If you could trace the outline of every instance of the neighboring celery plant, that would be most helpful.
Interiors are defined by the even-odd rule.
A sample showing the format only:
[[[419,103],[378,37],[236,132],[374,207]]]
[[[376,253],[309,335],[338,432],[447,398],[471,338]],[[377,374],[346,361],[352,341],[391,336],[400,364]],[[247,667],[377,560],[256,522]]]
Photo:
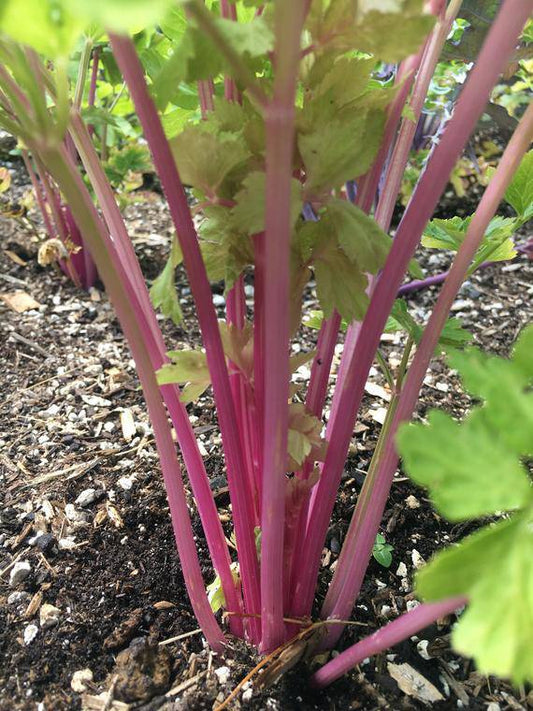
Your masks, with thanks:
[[[212,648],[222,651],[227,639],[210,605],[197,555],[180,468],[166,413],[172,420],[222,593],[230,631],[268,652],[287,642],[311,618],[321,555],[369,370],[376,356],[385,368],[393,391],[390,408],[321,612],[326,634],[313,642],[331,649],[351,615],[374,545],[398,459],[393,440],[399,424],[411,417],[428,364],[439,344],[459,345],[466,339],[453,322],[442,336],[453,298],[471,268],[491,244],[490,221],[505,193],[522,221],[533,203],[522,167],[507,189],[533,137],[533,107],[526,112],[474,216],[456,240],[457,256],[424,332],[394,299],[441,194],[533,7],[532,0],[504,0],[450,119],[433,149],[392,241],[387,232],[414,130],[434,68],[461,1],[430,0],[425,11],[417,0],[392,0],[382,12],[379,3],[280,1],[265,4],[220,2],[220,13],[195,0],[178,5],[162,0],[150,4],[63,0],[60,25],[46,14],[47,33],[31,36],[13,20],[26,2],[10,2],[2,20],[4,31],[54,60],[52,64],[33,59],[39,70],[28,74],[28,53],[7,39],[0,85],[0,122],[26,145],[54,179],[70,207],[115,308],[135,360],[158,447],[183,574],[195,614]],[[182,257],[196,308],[204,350],[167,352],[118,204],[76,102],[69,102],[64,66],[65,35],[76,33],[80,17],[107,27],[113,53],[131,96],[165,194],[178,237],[165,270],[152,287],[152,298],[168,317],[180,320],[179,302],[174,285],[174,269]],[[232,561],[185,404],[212,385],[223,443],[238,560]],[[420,606],[326,666],[313,680],[321,686],[368,654],[382,650],[466,602],[471,589],[443,587],[442,600]],[[172,45],[160,75],[148,84],[133,40],[123,31],[129,24],[158,22],[167,9],[165,23],[184,28]],[[203,119],[168,141],[158,111],[173,84],[197,82]],[[323,314],[315,352],[290,354],[298,339],[303,295],[312,275]],[[410,334],[400,370],[393,379],[377,349],[390,313]],[[342,319],[349,323],[325,435],[321,426],[333,356]],[[509,667],[486,655],[472,634],[460,647],[479,660],[484,671],[509,673]],[[209,280],[225,280],[227,300],[226,322],[217,322]],[[372,76],[377,60],[399,63],[394,84],[384,86]],[[310,382],[305,395],[291,381],[292,371],[312,359]],[[243,275],[254,274],[253,322],[248,321]],[[197,232],[184,185],[191,186],[202,221]],[[527,657],[527,626],[513,632]],[[224,98],[213,93],[214,82],[224,74]],[[510,671],[519,680],[533,675],[524,665]],[[97,208],[81,176],[78,156],[96,198]],[[498,238],[505,246],[510,234],[504,230]]]

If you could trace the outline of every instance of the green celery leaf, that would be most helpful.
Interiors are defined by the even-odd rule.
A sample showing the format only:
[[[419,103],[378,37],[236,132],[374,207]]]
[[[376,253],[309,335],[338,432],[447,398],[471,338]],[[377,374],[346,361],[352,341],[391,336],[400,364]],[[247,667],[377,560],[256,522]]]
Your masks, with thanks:
[[[312,453],[314,460],[322,460],[325,454],[325,443],[321,436],[322,422],[306,410],[305,405],[298,403],[293,403],[289,405],[289,422],[288,437],[289,471],[296,471]]]
[[[505,200],[511,205],[523,223],[533,217],[533,150],[530,150],[524,157],[509,186],[505,194]]]
[[[427,601],[439,600],[449,596],[466,595],[469,599],[468,609],[462,615],[453,632],[452,641],[459,652],[474,657],[479,671],[485,674],[493,674],[512,679],[517,684],[533,680],[533,552],[533,510],[531,506],[525,511],[495,525],[486,527],[467,538],[459,545],[439,553],[417,576],[417,592]]]
[[[226,293],[231,288],[246,266],[253,264],[253,254],[252,247],[249,237],[233,227],[230,212],[226,207],[214,206],[204,209],[205,218],[199,227],[200,245],[209,280],[215,282],[224,280]]]
[[[161,118],[166,137],[169,139],[176,137],[184,128],[188,121],[192,119],[199,118],[199,112],[192,110],[188,110],[180,108],[175,108],[163,114]]]
[[[322,309],[326,318],[330,317],[335,309],[349,322],[355,319],[362,320],[368,306],[368,298],[366,290],[368,284],[366,276],[359,266],[350,261],[343,251],[334,245],[325,245],[313,261],[313,265],[317,287],[317,295]]]
[[[165,18],[168,9],[175,4],[175,0],[152,0],[148,2],[144,0],[63,0],[63,5],[81,18],[100,25],[114,31],[126,31],[134,29],[138,31],[139,29],[158,22]]]
[[[374,219],[367,215],[349,201],[334,199],[327,204],[325,215],[320,218],[327,220],[336,234],[338,243],[350,260],[358,264],[363,271],[376,274],[383,266],[391,245],[391,241],[387,234],[378,226]]]
[[[170,39],[174,41],[179,41],[183,36],[187,27],[187,21],[184,9],[178,5],[170,6],[170,9],[161,21],[159,26],[164,34]]]
[[[245,164],[249,156],[247,150],[240,140],[220,140],[214,135],[205,131],[199,126],[189,126],[177,136],[171,140],[171,147],[181,178],[185,184],[201,190],[207,194],[216,194],[228,173],[237,167]]]
[[[396,299],[394,303],[384,329],[384,332],[391,332],[404,331],[412,338],[415,343],[419,343],[422,337],[424,331],[424,327],[419,325],[409,313],[406,302],[402,299]],[[442,350],[450,348],[462,349],[472,338],[472,334],[464,329],[459,319],[451,317],[447,320],[439,338],[439,346],[436,350],[436,355]]]
[[[175,268],[182,260],[181,251],[179,247],[178,240],[174,237],[172,245],[171,254],[163,270],[153,282],[150,291],[150,298],[155,309],[160,308],[162,314],[167,318],[170,318],[177,326],[182,320],[183,316],[179,301],[175,283]]]
[[[236,204],[232,211],[232,224],[241,231],[250,234],[255,234],[265,230],[265,203],[266,173],[256,171],[247,175],[242,184],[242,188],[236,196]],[[301,187],[299,180],[291,179],[291,214],[293,225],[299,217],[302,208]]]
[[[355,113],[349,112],[322,125],[318,124],[312,133],[300,133],[298,140],[298,146],[305,165],[306,177],[305,190],[311,194],[328,191],[366,172],[370,166],[379,148],[386,116],[382,110],[362,110]]]
[[[485,427],[480,410],[473,412],[461,425],[440,411],[432,411],[428,417],[429,425],[414,424],[401,427],[397,436],[397,442],[409,475],[417,484],[429,488],[435,507],[450,521],[460,521],[492,514],[496,511],[520,508],[531,498],[531,486],[526,472],[519,462],[515,453],[507,448],[491,429]]]
[[[85,24],[79,17],[76,8],[68,7],[66,3],[55,0],[4,0],[0,4],[0,30],[18,42],[29,45],[39,52],[49,57],[68,56],[76,41],[81,34]]]
[[[227,42],[240,54],[247,54],[251,57],[258,57],[263,55],[272,50],[274,46],[274,36],[264,17],[260,16],[247,23],[235,22],[231,20],[222,18],[216,18],[215,23]]]
[[[186,404],[195,400],[209,387],[211,380],[207,364],[205,353],[201,351],[171,351],[166,354],[173,362],[164,364],[156,373],[158,384],[162,385],[176,383],[184,383],[186,384],[181,393],[180,400]]]

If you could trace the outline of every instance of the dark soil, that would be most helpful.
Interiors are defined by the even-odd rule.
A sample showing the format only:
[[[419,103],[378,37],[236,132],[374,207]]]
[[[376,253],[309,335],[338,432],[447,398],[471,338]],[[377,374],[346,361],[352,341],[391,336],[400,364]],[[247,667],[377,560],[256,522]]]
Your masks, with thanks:
[[[2,505],[0,527],[0,709],[58,711],[65,709],[210,709],[225,698],[258,659],[237,641],[225,660],[210,652],[197,628],[183,585],[154,443],[130,354],[102,290],[78,291],[62,274],[37,267],[37,239],[13,221],[1,220],[0,293],[22,290],[38,301],[37,307],[18,314],[0,300],[1,335],[0,474]],[[304,665],[286,674],[277,685],[260,693],[247,690],[233,706],[254,709],[425,709],[418,697],[402,694],[386,665],[408,663],[440,691],[443,700],[431,704],[434,709],[522,709],[533,706],[533,693],[478,674],[472,662],[455,655],[448,645],[452,619],[444,620],[386,653],[368,661],[323,692],[309,691]],[[394,549],[389,570],[372,561],[353,618],[362,625],[348,628],[340,643],[345,647],[414,604],[411,583],[414,570],[437,549],[461,538],[468,528],[449,525],[435,513],[425,495],[398,472],[381,530]],[[505,355],[532,314],[533,265],[521,256],[512,263],[480,270],[464,287],[453,307],[482,349]],[[384,402],[379,395],[366,394],[324,552],[318,599],[323,597],[375,445]],[[170,227],[159,197],[148,194],[144,202],[127,209],[129,225],[146,277],[152,279],[163,266]],[[223,466],[212,403],[207,395],[191,410],[221,512],[229,513]],[[435,360],[428,374],[418,410],[419,417],[434,406],[461,417],[471,403],[442,359]],[[181,288],[186,316],[182,329],[164,324],[169,347],[199,342],[184,278]],[[436,288],[411,295],[409,305],[414,316],[423,322],[436,296]],[[421,253],[421,265],[431,274],[446,267],[446,256]],[[391,365],[401,356],[401,337],[391,336],[381,344]],[[30,574],[13,587],[8,586],[13,562],[29,561]],[[71,688],[74,673],[88,668],[93,673],[84,694]],[[212,578],[197,516],[194,521],[207,582]],[[126,410],[137,427],[131,439],[123,434],[120,415]],[[369,381],[384,386],[383,379],[376,368]],[[157,644],[188,632],[194,633],[169,644]],[[303,338],[311,345],[316,333],[306,330]],[[87,501],[75,503],[82,491]]]

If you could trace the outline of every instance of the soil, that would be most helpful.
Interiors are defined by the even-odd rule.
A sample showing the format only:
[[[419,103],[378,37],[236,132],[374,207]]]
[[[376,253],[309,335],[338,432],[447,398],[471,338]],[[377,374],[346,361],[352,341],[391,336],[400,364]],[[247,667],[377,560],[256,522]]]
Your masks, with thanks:
[[[209,651],[200,634],[184,588],[152,434],[130,354],[102,289],[98,285],[88,293],[77,290],[61,273],[37,266],[37,240],[30,230],[12,220],[1,219],[0,292],[5,295],[21,290],[38,302],[20,314],[0,300],[2,400],[0,406],[0,706],[1,710],[124,709],[209,709],[222,701],[259,660],[241,642],[233,642],[225,660]],[[450,649],[451,616],[382,655],[367,661],[323,692],[308,690],[308,668],[301,664],[264,692],[246,688],[233,707],[254,709],[426,709],[416,684],[406,696],[391,677],[389,664],[408,664],[437,689],[443,699],[432,703],[434,709],[521,709],[533,707],[533,691],[513,688],[506,682],[478,674],[472,661],[459,657]],[[391,567],[385,568],[372,559],[353,617],[360,625],[347,628],[339,647],[343,648],[413,605],[412,580],[414,571],[437,549],[460,539],[469,527],[448,525],[435,513],[425,495],[398,471],[381,531],[393,547]],[[532,317],[533,264],[521,255],[511,263],[482,269],[465,284],[453,307],[480,347],[506,356],[520,330]],[[386,403],[379,389],[366,394],[324,551],[317,601],[322,600],[369,463]],[[171,228],[160,196],[146,193],[143,200],[126,209],[128,224],[146,277],[151,280],[163,266]],[[229,506],[213,406],[208,393],[190,410],[222,515]],[[417,416],[436,406],[461,417],[471,404],[454,374],[438,357],[426,377]],[[184,276],[178,280],[186,318],[181,328],[163,324],[169,348],[183,343],[193,347],[200,340]],[[438,290],[433,288],[409,296],[409,306],[416,319],[426,320]],[[420,263],[429,274],[448,266],[444,255],[421,251]],[[386,336],[381,347],[392,366],[401,355],[401,336]],[[205,580],[212,579],[201,528],[191,502]],[[17,563],[28,562],[28,574],[10,587],[10,576]],[[369,381],[383,388],[384,381],[376,367]],[[305,329],[303,340],[311,346],[317,333]],[[123,425],[133,421],[132,433]]]

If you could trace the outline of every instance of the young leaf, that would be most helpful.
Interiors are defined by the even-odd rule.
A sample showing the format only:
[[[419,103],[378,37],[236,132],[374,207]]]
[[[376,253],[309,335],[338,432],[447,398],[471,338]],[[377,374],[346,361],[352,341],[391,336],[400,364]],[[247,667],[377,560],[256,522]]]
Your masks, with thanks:
[[[207,364],[205,353],[198,351],[171,351],[166,354],[173,361],[164,365],[157,371],[157,380],[159,385],[163,385],[173,383],[187,383],[181,392],[180,400],[186,404],[195,400],[209,387],[211,380]]]
[[[397,436],[398,445],[410,476],[417,484],[429,488],[435,507],[450,521],[460,521],[492,514],[498,510],[504,511],[519,508],[531,497],[531,489],[527,474],[514,453],[504,446],[494,430],[485,427],[479,411],[473,413],[461,425],[440,411],[434,411],[429,414],[428,425],[412,425],[401,429]]]
[[[239,370],[240,370],[250,382],[253,378],[253,330],[250,322],[245,322],[244,328],[240,329],[235,326],[224,321],[219,321],[219,326],[224,352],[229,361]]]
[[[326,443],[321,437],[322,424],[320,420],[308,412],[303,404],[299,403],[291,403],[289,408],[288,452],[289,456],[289,462],[288,467],[289,471],[296,471],[311,454],[314,460],[323,460],[326,450]]]
[[[306,175],[305,191],[310,194],[320,193],[339,186],[347,181],[365,173],[370,166],[378,150],[383,130],[385,118],[382,110],[362,110],[355,113],[350,112],[323,125],[319,123],[313,132],[300,134],[298,138],[298,146],[304,162]]]
[[[249,154],[240,140],[220,140],[214,135],[205,131],[199,126],[189,126],[180,134],[171,140],[172,151],[177,164],[180,175],[184,183],[200,190],[207,194],[217,194],[224,179],[230,171],[247,161]]]
[[[512,206],[522,222],[525,222],[533,217],[533,149],[525,155],[510,184],[505,194],[505,200]]]
[[[386,568],[389,568],[392,562],[392,556],[393,546],[387,543],[383,535],[378,533],[373,548],[372,554],[375,560],[381,565]]]
[[[215,21],[218,28],[224,36],[225,40],[241,55],[247,54],[251,57],[260,57],[273,49],[274,45],[274,36],[270,28],[262,15],[246,23],[240,23],[230,20],[218,17]]]
[[[470,603],[454,629],[452,640],[455,648],[463,654],[474,657],[479,671],[485,674],[496,674],[505,678],[512,678],[515,684],[533,680],[533,648],[531,644],[533,629],[533,507],[509,519],[487,527],[468,537],[459,545],[437,554],[417,576],[416,583],[417,592],[425,601],[436,601],[450,596],[467,595]]]
[[[253,256],[251,243],[249,237],[233,227],[229,210],[220,206],[210,206],[204,210],[205,218],[199,227],[200,245],[209,280],[216,282],[224,279],[226,292],[231,288],[246,266],[253,263]]]
[[[150,298],[155,309],[160,308],[162,314],[167,318],[170,318],[177,326],[182,320],[183,316],[179,302],[175,284],[175,269],[182,260],[181,250],[177,239],[173,239],[171,253],[163,270],[158,277],[154,280],[150,289]]]
[[[326,219],[337,237],[338,244],[352,262],[357,263],[363,271],[376,274],[383,266],[392,241],[373,219],[353,204],[345,200],[334,199],[327,204],[326,213],[321,219]]]
[[[402,426],[396,439],[409,473],[417,482],[427,486],[439,510],[452,521],[464,520],[505,510],[520,509],[512,518],[484,528],[466,539],[458,546],[439,553],[417,576],[417,591],[426,601],[436,600],[462,594],[469,598],[469,605],[454,631],[453,640],[457,650],[474,657],[480,671],[512,678],[516,684],[533,678],[533,648],[530,643],[533,630],[533,489],[527,470],[519,463],[522,456],[530,457],[533,453],[533,358],[533,327],[529,326],[522,334],[516,345],[511,360],[485,356],[472,349],[452,357],[453,365],[461,370],[468,389],[486,400],[471,413],[462,424],[455,423],[450,417],[438,412],[431,413],[429,426]]]
[[[368,298],[366,291],[368,283],[366,275],[360,270],[359,266],[351,262],[342,250],[333,245],[328,245],[320,250],[320,254],[316,257],[313,263],[317,287],[317,295],[322,309],[326,318],[330,317],[335,309],[349,322],[355,319],[362,320],[368,305]]]
[[[236,194],[236,204],[232,211],[232,223],[239,230],[248,234],[255,234],[265,230],[265,197],[266,175],[262,172],[252,172],[244,179],[241,190]],[[294,224],[298,218],[302,209],[301,186],[298,180],[292,178],[291,185],[291,217]]]

